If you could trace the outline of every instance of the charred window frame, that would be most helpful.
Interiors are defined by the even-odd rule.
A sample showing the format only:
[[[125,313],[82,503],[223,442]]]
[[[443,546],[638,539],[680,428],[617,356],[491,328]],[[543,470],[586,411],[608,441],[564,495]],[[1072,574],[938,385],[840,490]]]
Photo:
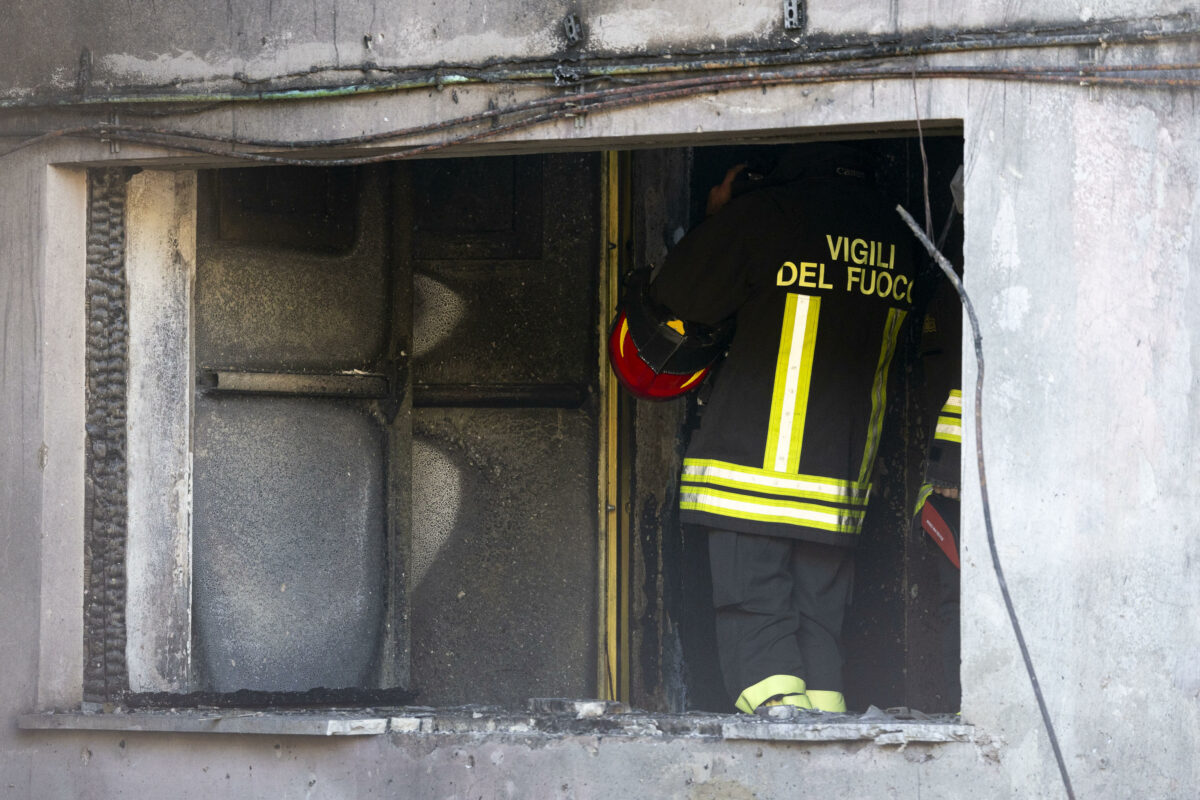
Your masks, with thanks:
[[[94,170],[89,176],[86,288],[87,329],[86,348],[86,437],[84,607],[85,625],[84,701],[102,702],[127,689],[125,605],[126,596],[125,555],[127,532],[127,476],[126,445],[128,346],[128,310],[125,265],[126,170]]]

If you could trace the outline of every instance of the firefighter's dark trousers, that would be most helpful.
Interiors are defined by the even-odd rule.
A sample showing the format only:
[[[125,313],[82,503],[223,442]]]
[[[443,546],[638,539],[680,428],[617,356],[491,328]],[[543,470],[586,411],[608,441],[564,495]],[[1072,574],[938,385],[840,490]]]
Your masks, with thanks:
[[[717,530],[708,531],[719,658],[727,690],[740,710],[750,711],[775,695],[807,690],[840,695],[843,689],[842,624],[853,586],[854,563],[852,549],[788,539]],[[790,676],[803,683],[788,682]]]
[[[924,536],[936,553],[940,585],[939,594],[938,618],[941,630],[944,678],[942,700],[944,710],[957,710],[960,706],[961,693],[960,666],[961,635],[960,630],[960,571],[934,543],[932,537]],[[937,497],[936,507],[954,532],[960,532],[960,501]],[[955,546],[959,547],[960,543],[956,541]]]

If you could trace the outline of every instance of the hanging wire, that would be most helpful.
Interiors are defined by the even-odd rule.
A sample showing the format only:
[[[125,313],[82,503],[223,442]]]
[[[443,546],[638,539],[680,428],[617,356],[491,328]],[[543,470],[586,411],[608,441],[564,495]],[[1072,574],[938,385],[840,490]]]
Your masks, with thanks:
[[[1054,728],[1011,597],[999,558],[991,516],[984,459],[982,401],[985,366],[979,322],[972,303],[952,265],[920,228],[917,222],[900,204],[895,209],[953,285],[968,315],[972,331],[977,369],[974,400],[975,436],[981,503],[992,563],[1010,620],[1057,764],[1067,797],[1071,800],[1075,797],[1067,768],[1065,764]]]
[[[1044,726],[1050,742],[1068,800],[1074,800],[1073,788],[1052,721],[1025,641],[1000,562],[991,516],[984,456],[982,403],[985,366],[980,325],[973,305],[960,278],[949,261],[931,240],[932,226],[930,207],[929,172],[914,77],[912,86],[919,145],[922,159],[923,190],[926,220],[925,232],[921,231],[916,222],[902,205],[897,205],[896,210],[955,288],[970,321],[976,361],[976,383],[974,397],[976,451],[981,503],[992,564],[1039,708]],[[953,209],[943,233],[943,239],[953,216]]]
[[[917,91],[917,83],[914,75],[912,82],[912,92],[914,108],[914,117],[917,125],[918,143],[922,166],[922,179],[925,222],[925,232],[927,237],[931,239],[933,234],[933,225],[931,207],[931,195],[929,185],[929,170],[927,153],[925,148],[923,130]]]

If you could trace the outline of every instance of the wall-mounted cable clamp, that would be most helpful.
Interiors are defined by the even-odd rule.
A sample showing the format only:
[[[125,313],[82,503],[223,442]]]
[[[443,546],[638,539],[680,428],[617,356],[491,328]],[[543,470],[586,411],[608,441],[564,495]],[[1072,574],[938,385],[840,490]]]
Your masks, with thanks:
[[[800,30],[804,28],[805,22],[805,12],[803,0],[784,0],[783,6],[784,18],[784,28],[787,30]]]
[[[563,21],[564,32],[569,46],[577,45],[582,41],[583,35],[583,28],[577,15],[573,14],[569,14]]]

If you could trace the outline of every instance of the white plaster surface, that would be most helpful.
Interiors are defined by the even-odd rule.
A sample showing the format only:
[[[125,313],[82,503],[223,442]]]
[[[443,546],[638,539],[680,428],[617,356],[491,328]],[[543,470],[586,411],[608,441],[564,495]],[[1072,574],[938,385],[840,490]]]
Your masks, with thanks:
[[[129,310],[128,442],[127,625],[127,660],[131,690],[144,692],[190,690],[191,628],[191,421],[192,404],[191,305],[195,265],[195,173],[145,171],[133,177],[128,185],[126,266]]]
[[[646,48],[694,41],[697,33],[716,44],[726,44],[729,39],[765,34],[782,25],[782,5],[777,3],[740,1],[699,13],[695,3],[668,0],[664,2],[614,4],[597,14],[583,14],[583,22],[589,26],[591,41],[598,49],[629,53],[644,53]]]
[[[1188,533],[1195,497],[1197,299],[1194,285],[1199,163],[1193,97],[1020,90],[1018,110],[1011,92],[986,89],[968,128],[967,241],[967,284],[982,312],[987,371],[984,415],[992,509],[1008,581],[1078,795],[1183,797],[1200,779],[1189,752],[1200,737],[1200,705],[1178,682],[1179,666],[1200,640],[1200,622],[1187,611],[1200,601],[1194,570],[1195,535]],[[1010,742],[1014,787],[1054,782],[1053,771],[1036,778],[1037,766],[1054,763],[1038,726],[1033,699],[994,588],[974,494],[968,490],[964,582],[964,709]]]
[[[43,167],[34,160],[34,170],[45,174],[43,217],[75,221],[55,236],[45,238],[44,291],[40,330],[44,352],[40,392],[43,403],[41,441],[36,458],[42,474],[40,588],[37,699],[38,708],[65,707],[79,702],[82,693],[80,681],[83,667],[83,543],[84,395],[80,379],[84,369],[84,327],[85,235],[81,224],[87,209],[86,180],[83,171]],[[0,519],[6,520],[0,535],[32,537],[34,529],[9,516],[19,506],[9,498],[0,502]],[[5,345],[9,344],[8,330],[16,333],[16,286],[5,287]],[[20,570],[22,564],[11,538],[2,542],[4,563]],[[14,369],[24,361],[15,352],[5,352],[4,361]],[[20,276],[17,262],[0,266],[0,273]],[[4,246],[4,255],[20,259],[23,247]],[[5,450],[15,453],[16,436],[5,437]],[[0,424],[0,430],[15,422],[23,426],[29,423],[23,412],[17,420]],[[5,581],[6,587],[16,590],[18,581]],[[24,247],[36,248],[39,242],[26,240]]]

